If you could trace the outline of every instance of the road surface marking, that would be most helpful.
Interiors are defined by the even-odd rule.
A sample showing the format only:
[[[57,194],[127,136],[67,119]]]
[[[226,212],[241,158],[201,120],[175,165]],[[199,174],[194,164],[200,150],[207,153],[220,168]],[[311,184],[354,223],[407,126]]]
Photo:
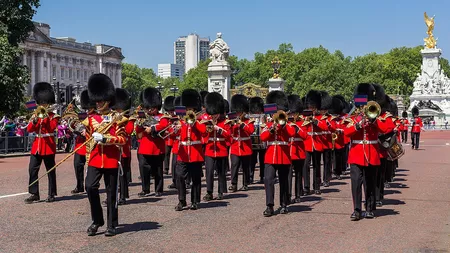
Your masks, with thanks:
[[[0,199],[5,198],[17,196],[28,194],[28,192],[22,192],[24,193],[19,193],[7,195],[0,196]]]

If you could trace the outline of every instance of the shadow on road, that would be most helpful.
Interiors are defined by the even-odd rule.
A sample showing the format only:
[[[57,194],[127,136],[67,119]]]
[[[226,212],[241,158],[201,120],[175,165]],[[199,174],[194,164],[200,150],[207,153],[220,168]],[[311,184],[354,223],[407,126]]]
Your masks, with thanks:
[[[320,190],[322,191],[320,192],[325,193],[340,192],[341,190],[333,188],[324,188]]]
[[[395,177],[399,177],[408,176],[407,174],[403,174],[397,173],[396,172]]]
[[[386,209],[382,208],[384,209],[377,209],[375,214],[376,214],[377,217],[380,217],[393,215],[397,215],[400,213],[397,211],[392,210],[394,209]]]
[[[383,205],[404,205],[405,203],[404,201],[395,199],[384,199],[383,201]]]
[[[134,232],[150,230],[158,229],[163,226],[156,222],[135,222],[137,223],[129,224],[123,224],[119,225],[118,230],[119,234],[123,233]]]
[[[321,201],[322,199],[321,197],[313,196],[304,196],[306,197],[302,197],[301,200],[303,202],[317,201]]]
[[[221,207],[225,207],[229,205],[229,202],[223,201],[215,201],[213,202],[199,203],[199,208],[202,209],[212,208]]]
[[[396,175],[396,178],[395,176],[394,181],[408,181],[406,179],[402,178],[397,178],[398,175]]]
[[[250,187],[249,185],[249,190],[264,190],[264,186],[259,186],[251,185]]]
[[[343,185],[347,185],[349,183],[345,182],[344,182],[341,180],[337,181],[332,181],[328,184],[331,186]]]
[[[392,188],[409,188],[409,186],[405,185],[407,184],[399,183],[389,183],[391,189]]]
[[[401,191],[397,190],[389,189],[390,190],[386,189],[384,191],[384,195],[397,194],[401,194]],[[391,187],[392,189],[392,186]]]
[[[305,212],[312,211],[312,208],[310,206],[298,205],[292,205],[288,207],[289,211],[289,212],[293,213],[298,212]]]
[[[127,205],[131,204],[135,204],[152,203],[157,202],[161,200],[162,200],[162,198],[150,197],[143,197],[145,198],[140,198],[127,200]]]
[[[56,197],[56,201],[61,201],[78,200],[87,198],[87,194],[78,194],[76,195],[64,196],[60,197]]]
[[[225,194],[224,199],[229,199],[240,198],[244,198],[248,197],[248,194],[244,194],[236,193],[237,194],[232,194],[226,195]]]
[[[406,172],[410,170],[407,169],[397,169],[396,172]],[[396,173],[396,175],[397,175],[397,174]]]

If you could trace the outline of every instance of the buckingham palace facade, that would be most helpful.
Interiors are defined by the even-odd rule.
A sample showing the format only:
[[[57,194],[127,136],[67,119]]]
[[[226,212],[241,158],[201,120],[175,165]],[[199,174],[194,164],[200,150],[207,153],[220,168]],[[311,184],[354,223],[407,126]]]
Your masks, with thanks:
[[[63,89],[69,85],[78,93],[85,89],[89,77],[95,73],[103,73],[109,76],[114,83],[116,87],[121,87],[121,63],[124,56],[122,55],[121,48],[102,44],[97,44],[93,45],[88,42],[81,43],[70,37],[56,38],[50,36],[50,26],[47,24],[34,22],[35,28],[21,46],[24,51],[22,62],[29,68],[31,77],[31,82],[26,89],[27,95],[31,95],[32,91],[32,87],[35,83],[44,81],[51,83],[59,82],[60,89]]]

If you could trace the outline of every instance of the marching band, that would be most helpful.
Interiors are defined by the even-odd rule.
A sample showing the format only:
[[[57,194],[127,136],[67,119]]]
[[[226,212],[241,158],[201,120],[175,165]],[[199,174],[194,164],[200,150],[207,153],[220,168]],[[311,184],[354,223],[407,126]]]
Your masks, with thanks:
[[[80,100],[81,110],[70,106],[62,116],[77,134],[75,150],[66,159],[73,154],[76,184],[72,194],[87,192],[91,210],[92,224],[87,231],[89,236],[97,234],[98,229],[105,224],[99,194],[100,179],[103,175],[106,189],[107,223],[106,236],[115,236],[118,223],[118,205],[125,205],[129,196],[128,185],[131,180],[131,136],[135,130],[139,144],[137,153],[142,190],[137,196],[144,197],[150,195],[150,179],[154,178],[155,196],[160,197],[164,194],[164,174],[172,173],[172,182],[167,188],[177,189],[179,202],[175,207],[176,211],[186,210],[188,204],[186,196],[189,187],[191,197],[189,210],[197,210],[201,201],[202,176],[206,176],[206,192],[202,201],[222,200],[227,192],[247,191],[254,182],[256,166],[259,162],[259,179],[255,183],[264,184],[266,200],[265,218],[275,214],[275,182],[279,182],[279,214],[286,214],[290,204],[301,202],[303,196],[321,193],[321,186],[328,187],[333,177],[339,180],[346,169],[350,168],[351,187],[353,202],[351,221],[374,217],[376,208],[382,205],[384,189],[392,181],[399,158],[405,153],[401,143],[405,143],[409,124],[406,111],[399,118],[396,104],[386,95],[382,86],[377,84],[363,83],[356,85],[354,101],[347,101],[341,95],[330,96],[326,91],[310,90],[303,99],[297,95],[287,95],[281,91],[272,91],[265,98],[257,97],[249,98],[241,94],[233,95],[229,104],[218,92],[199,92],[192,89],[183,90],[180,97],[170,96],[163,100],[159,90],[148,86],[139,96],[141,105],[132,110],[130,94],[124,89],[116,88],[106,75],[95,74],[89,78],[88,89],[82,92]],[[28,131],[37,133],[31,152],[29,171],[29,196],[24,202],[31,203],[39,200],[38,173],[42,160],[47,168],[49,183],[48,202],[54,201],[56,194],[56,167],[61,163],[55,164],[56,145],[53,134],[61,117],[53,113],[50,106],[56,102],[51,84],[39,83],[34,86],[33,97],[39,106],[30,121]],[[411,135],[414,150],[418,148],[422,122],[415,107]],[[231,185],[227,188],[227,172],[231,168]],[[214,186],[215,176],[218,182],[218,192],[214,198]],[[364,184],[365,206],[363,213],[362,188]],[[312,170],[313,192],[310,186],[311,166]],[[85,180],[84,175],[85,163],[88,167]],[[239,184],[239,171],[242,171],[242,180]]]

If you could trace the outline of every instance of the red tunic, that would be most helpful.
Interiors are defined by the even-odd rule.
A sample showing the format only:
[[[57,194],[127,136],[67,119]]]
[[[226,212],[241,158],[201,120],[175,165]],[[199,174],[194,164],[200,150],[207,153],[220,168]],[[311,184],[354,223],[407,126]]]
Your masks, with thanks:
[[[412,128],[411,132],[416,133],[420,133],[421,131],[421,127],[422,129],[423,125],[422,121],[420,117],[415,117],[412,122]]]
[[[334,142],[334,149],[341,149],[345,147],[345,136],[343,133],[343,128],[346,127],[340,123],[342,123],[342,119],[339,117],[334,117],[334,116],[330,119],[329,124],[329,128],[331,132],[337,135],[337,139]],[[331,139],[332,145],[332,149],[333,147],[333,142]]]
[[[255,129],[253,121],[246,119],[243,123],[243,128],[240,124],[236,124],[231,127],[231,148],[230,153],[234,155],[241,156],[247,156],[252,154],[252,142],[250,137]]]
[[[127,140],[126,144],[122,146],[122,156],[123,158],[127,158],[131,157],[131,134],[133,133],[134,129],[134,120],[129,120],[125,126],[124,128]]]
[[[120,148],[119,146],[126,144],[126,134],[123,127],[113,124],[113,126],[103,135],[107,142],[103,143],[93,143],[94,146],[89,156],[88,166],[91,166],[96,168],[113,169],[118,168],[118,162],[121,157]],[[112,120],[111,114],[105,115],[94,114],[89,116],[83,123],[86,127],[86,138],[89,138],[94,132],[105,124]]]
[[[206,132],[206,127],[204,124],[200,124],[197,120],[192,126],[186,123],[182,120],[181,122],[180,120],[181,126],[180,130],[176,134],[180,137],[178,149],[177,160],[178,161],[190,163],[195,162],[204,162],[204,156],[202,148],[202,137]]]
[[[386,129],[391,129],[391,131],[393,131],[395,127],[395,126],[392,115],[388,112],[383,112],[378,118],[379,122],[384,125],[383,128]],[[380,149],[380,158],[386,158],[388,157],[387,150],[384,149]]]
[[[216,125],[221,128],[219,131],[215,130],[212,131],[209,135],[208,141],[205,148],[205,155],[209,157],[228,157],[228,150],[227,141],[230,137],[230,133],[231,133],[229,124],[225,124],[225,119],[219,119]]]
[[[292,125],[296,131],[295,135],[294,136],[290,138],[290,156],[291,160],[301,160],[306,159],[306,154],[305,149],[304,140],[308,137],[307,132],[304,131],[302,126],[303,122],[303,121],[300,120],[295,123],[292,123]]]
[[[76,149],[83,144],[86,140],[86,138],[85,137],[81,135],[77,135],[77,137],[75,139],[75,144],[74,149]],[[86,145],[85,145],[79,149],[76,153],[79,155],[84,156],[86,155]]]
[[[352,139],[351,146],[348,157],[348,164],[356,164],[362,166],[366,166],[373,165],[375,166],[380,165],[380,151],[378,141],[378,135],[381,133],[387,133],[392,132],[393,128],[378,119],[373,123],[365,125],[359,130],[356,129],[356,122],[360,121],[360,116],[352,117],[351,122],[346,126],[344,130],[344,134]]]
[[[290,149],[289,144],[290,138],[295,136],[296,131],[294,127],[288,124],[283,127],[278,124],[274,134],[270,133],[270,128],[273,124],[273,122],[269,122],[263,130],[260,136],[262,141],[267,142],[267,149],[265,154],[264,163],[269,164],[282,164],[287,165],[291,164]]]
[[[312,122],[307,122],[303,123],[303,129],[307,132],[308,136],[304,141],[305,145],[305,150],[308,152],[317,151],[322,152],[324,149],[323,144],[321,138],[321,136],[324,131],[328,131],[328,127],[325,121],[320,120],[322,116],[314,116],[318,121],[318,123],[316,127]]]
[[[31,154],[35,155],[38,154],[42,156],[51,155],[56,154],[56,146],[54,134],[57,127],[60,116],[56,115],[52,112],[48,112],[49,116],[42,119],[38,118],[37,123],[30,122],[26,129],[30,133],[36,133],[36,136],[33,142],[31,150]]]
[[[332,116],[330,115],[323,115],[321,119],[324,121],[327,126],[327,130],[323,131],[322,132],[321,139],[323,146],[324,149],[332,149],[332,132],[330,131],[328,122],[331,120]]]
[[[165,141],[158,136],[154,137],[152,133],[154,132],[158,132],[164,129],[169,125],[169,121],[168,117],[162,114],[159,114],[153,117],[159,122],[151,126],[152,132],[147,134],[144,127],[136,126],[136,133],[138,137],[141,141],[138,150],[138,154],[147,155],[161,155],[165,153]]]

